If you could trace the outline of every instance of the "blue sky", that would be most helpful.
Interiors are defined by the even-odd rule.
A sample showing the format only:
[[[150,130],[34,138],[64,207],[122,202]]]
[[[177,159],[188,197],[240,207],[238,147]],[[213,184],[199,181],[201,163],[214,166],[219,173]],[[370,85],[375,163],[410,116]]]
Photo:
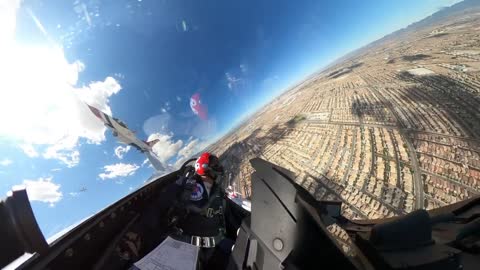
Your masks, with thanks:
[[[291,85],[346,53],[407,25],[457,1],[445,0],[351,1],[155,1],[151,0],[113,1],[8,1],[0,10],[0,58],[5,60],[0,63],[0,154],[0,195],[14,188],[26,187],[42,231],[48,237],[83,218],[96,212],[140,186],[153,172],[142,154],[119,143],[86,109],[84,101],[124,121],[142,138],[160,138],[156,152],[165,164],[173,167],[230,129],[244,117]],[[190,96],[199,94],[208,119],[201,119],[190,108]],[[83,187],[87,188],[87,192],[78,192]]]

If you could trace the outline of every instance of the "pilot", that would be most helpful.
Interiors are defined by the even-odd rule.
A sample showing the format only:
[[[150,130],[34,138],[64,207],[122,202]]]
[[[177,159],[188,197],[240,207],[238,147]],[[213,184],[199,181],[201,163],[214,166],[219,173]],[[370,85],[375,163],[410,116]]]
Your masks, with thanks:
[[[128,262],[132,263],[138,260],[152,250],[168,236],[178,240],[195,245],[201,248],[199,254],[200,269],[225,269],[234,241],[226,237],[225,213],[226,207],[226,201],[221,182],[224,170],[216,156],[206,152],[196,160],[194,169],[167,187],[164,193],[151,203],[149,210],[144,213],[137,224],[125,235],[117,248],[117,252],[120,256],[119,264]]]
[[[195,173],[192,177],[177,180],[177,185],[183,185],[184,188],[179,200],[184,210],[181,214],[175,216],[176,222],[177,233],[174,238],[193,244],[202,248],[200,259],[209,265],[208,269],[215,269],[217,265],[211,265],[211,263],[219,264],[223,264],[222,260],[227,258],[233,243],[230,239],[225,238],[226,229],[225,228],[225,195],[221,185],[221,178],[224,172],[223,168],[220,164],[219,160],[215,155],[205,152],[195,161]]]

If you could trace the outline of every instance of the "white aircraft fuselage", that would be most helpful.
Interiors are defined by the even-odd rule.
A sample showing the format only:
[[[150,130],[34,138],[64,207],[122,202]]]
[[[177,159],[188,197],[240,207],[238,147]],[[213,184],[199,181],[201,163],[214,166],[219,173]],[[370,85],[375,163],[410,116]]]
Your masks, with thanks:
[[[130,130],[124,122],[103,112],[92,106],[88,105],[89,108],[94,115],[103,122],[105,126],[109,128],[112,132],[114,137],[115,137],[122,143],[133,146],[138,150],[146,154],[147,157],[152,165],[157,171],[161,171],[166,170],[162,163],[158,160],[157,156],[152,152],[152,147],[157,141],[146,142],[137,138],[136,133]]]

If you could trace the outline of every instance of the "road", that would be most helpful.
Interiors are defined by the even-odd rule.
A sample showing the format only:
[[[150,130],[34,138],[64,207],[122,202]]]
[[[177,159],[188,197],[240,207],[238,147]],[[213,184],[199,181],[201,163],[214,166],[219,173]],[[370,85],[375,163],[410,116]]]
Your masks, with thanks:
[[[350,156],[346,170],[346,171],[342,180],[342,183],[345,185],[349,184],[347,182],[349,175],[350,177],[350,172],[352,168],[352,166],[355,156],[355,146],[356,144],[357,132],[359,132],[356,128],[354,133],[350,151]]]
[[[398,146],[398,141],[397,143],[393,143],[393,145],[394,151],[397,170],[397,181],[396,185],[399,189],[401,185],[401,175],[400,160],[398,155],[399,151]],[[391,130],[389,130],[386,136],[390,136],[391,141],[393,142],[395,139],[393,135],[391,134]]]
[[[414,190],[416,201],[415,200],[416,209],[423,209],[424,207],[424,195],[423,184],[421,178],[420,171],[420,167],[418,163],[416,152],[410,139],[401,131],[400,132],[402,136],[404,136],[408,149],[408,153],[410,157],[412,168],[414,171],[413,175],[414,179]]]
[[[326,124],[343,126],[344,125],[348,125],[364,127],[394,128],[398,129],[400,134],[404,138],[407,145],[408,150],[412,168],[414,171],[413,175],[414,185],[415,201],[416,209],[424,209],[424,194],[423,185],[420,172],[420,167],[417,158],[416,152],[411,140],[408,134],[414,130],[412,130],[392,125],[367,124],[362,121],[358,122],[337,122],[317,120],[306,120],[305,122],[309,123]],[[400,170],[397,153],[394,153],[397,155],[395,157],[397,161],[397,174],[400,175]],[[372,167],[373,169],[375,160],[374,157],[374,153],[372,151]],[[441,134],[443,136],[449,137],[456,138],[456,136]],[[437,133],[427,132],[422,132],[422,133],[435,135]],[[365,181],[362,191],[364,191],[367,182]],[[336,151],[337,142],[334,148],[332,152]],[[389,103],[384,101],[387,106],[387,108]],[[392,112],[395,117],[397,117],[396,114]],[[330,159],[328,164],[332,164]],[[373,144],[373,138],[371,138],[372,142]],[[390,107],[389,109],[393,111]]]

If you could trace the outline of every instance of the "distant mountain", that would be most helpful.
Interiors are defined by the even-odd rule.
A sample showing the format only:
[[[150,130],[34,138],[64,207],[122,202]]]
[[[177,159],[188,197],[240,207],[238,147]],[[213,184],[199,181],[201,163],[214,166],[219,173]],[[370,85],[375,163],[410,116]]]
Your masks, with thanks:
[[[443,7],[438,11],[431,15],[417,22],[411,24],[406,27],[391,33],[383,37],[349,53],[341,57],[334,61],[322,70],[324,70],[333,67],[339,64],[365,52],[367,50],[383,43],[391,38],[398,38],[402,35],[405,35],[414,31],[421,28],[427,27],[431,25],[438,24],[443,21],[447,18],[451,16],[455,16],[461,14],[459,13],[471,12],[471,10],[475,8],[480,9],[480,0],[465,0],[449,7]]]
[[[404,30],[410,30],[427,26],[440,23],[440,22],[448,17],[452,16],[457,15],[464,12],[469,11],[473,8],[480,8],[480,0],[465,0],[449,7],[445,7],[441,9],[437,12],[433,14],[418,22],[413,23]]]
[[[465,0],[449,7],[444,7],[435,13],[417,22],[415,22],[404,28],[394,32],[368,45],[374,45],[381,43],[386,40],[392,37],[398,38],[401,35],[409,33],[418,29],[434,25],[439,24],[444,21],[449,17],[458,15],[462,13],[470,12],[474,8],[480,8],[480,0]]]

